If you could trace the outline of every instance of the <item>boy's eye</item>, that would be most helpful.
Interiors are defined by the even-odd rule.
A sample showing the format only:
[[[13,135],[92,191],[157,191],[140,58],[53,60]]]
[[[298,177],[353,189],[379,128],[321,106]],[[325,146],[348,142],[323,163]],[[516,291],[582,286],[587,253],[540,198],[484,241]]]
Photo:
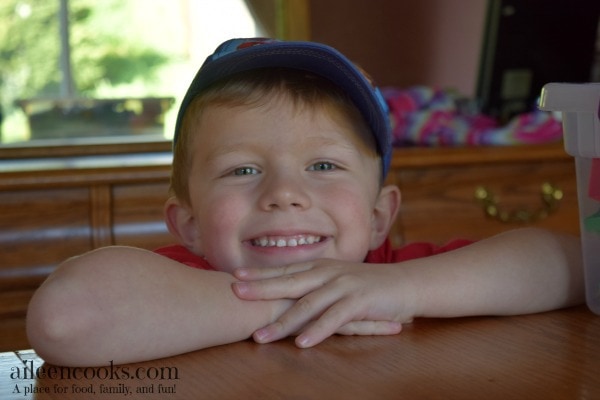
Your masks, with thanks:
[[[324,162],[318,162],[314,164],[309,167],[309,170],[314,171],[330,171],[335,169],[337,167],[333,164],[334,163],[322,161]]]
[[[256,168],[250,167],[239,167],[241,168],[237,168],[233,171],[233,175],[237,176],[254,175],[259,173],[259,172]]]

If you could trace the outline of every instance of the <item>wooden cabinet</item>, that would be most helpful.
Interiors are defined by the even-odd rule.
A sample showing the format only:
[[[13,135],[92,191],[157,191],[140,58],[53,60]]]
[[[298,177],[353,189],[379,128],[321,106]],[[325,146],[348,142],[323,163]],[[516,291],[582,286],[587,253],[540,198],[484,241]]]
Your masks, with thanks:
[[[60,261],[98,247],[114,244],[136,246],[150,249],[174,242],[163,221],[163,205],[168,196],[171,158],[168,150],[143,154],[70,156],[58,159],[6,160],[0,161],[0,351],[28,348],[24,330],[24,321],[27,304],[34,291]],[[455,149],[441,148],[421,148],[399,149],[395,152],[388,180],[399,185],[403,197],[401,212],[391,236],[396,244],[415,241],[431,241],[439,243],[458,237],[477,239],[523,225],[517,222],[501,222],[485,215],[482,205],[475,197],[476,187],[485,186],[494,193],[500,208],[535,210],[541,206],[540,187],[544,182],[562,190],[562,197],[551,214],[537,221],[526,221],[539,226],[579,234],[574,162],[558,144],[551,146]]]
[[[481,239],[506,230],[528,225],[537,226],[579,235],[578,208],[574,160],[566,154],[560,145],[549,146],[476,148],[417,148],[397,150],[392,161],[392,168],[388,181],[396,183],[401,188],[402,202],[400,214],[391,236],[395,244],[418,241],[427,241],[441,244],[455,238]],[[476,197],[486,190],[489,198],[486,204]],[[489,216],[494,212],[495,205],[496,217]]]
[[[90,156],[55,159],[32,159],[28,164],[19,160],[0,160],[0,351],[21,349],[29,346],[25,336],[24,321],[27,305],[32,294],[58,263],[68,258],[102,246],[113,245],[127,245],[151,249],[174,242],[163,220],[163,206],[168,196],[171,157],[168,152],[146,154]]]

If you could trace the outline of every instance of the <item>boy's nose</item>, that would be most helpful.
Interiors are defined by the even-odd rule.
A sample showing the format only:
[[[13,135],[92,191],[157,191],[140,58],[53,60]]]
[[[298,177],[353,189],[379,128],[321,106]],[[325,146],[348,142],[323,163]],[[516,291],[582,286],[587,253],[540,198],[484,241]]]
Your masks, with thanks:
[[[268,211],[292,209],[305,209],[310,207],[310,197],[306,192],[301,177],[282,176],[273,176],[265,180],[262,194],[259,201],[261,209]]]

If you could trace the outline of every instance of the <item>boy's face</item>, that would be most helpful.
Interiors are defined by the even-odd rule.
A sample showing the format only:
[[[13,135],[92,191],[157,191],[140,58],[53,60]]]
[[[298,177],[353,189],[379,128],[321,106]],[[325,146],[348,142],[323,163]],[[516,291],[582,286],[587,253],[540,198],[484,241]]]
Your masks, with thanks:
[[[237,107],[211,106],[203,111],[192,144],[192,164],[189,179],[190,205],[188,209],[187,244],[195,252],[202,255],[217,269],[229,272],[238,267],[262,267],[277,266],[322,258],[362,261],[369,249],[379,246],[381,241],[373,232],[376,223],[375,210],[379,195],[379,160],[372,145],[358,134],[340,112],[332,107],[317,108],[296,107],[284,96],[276,96],[264,107]]]

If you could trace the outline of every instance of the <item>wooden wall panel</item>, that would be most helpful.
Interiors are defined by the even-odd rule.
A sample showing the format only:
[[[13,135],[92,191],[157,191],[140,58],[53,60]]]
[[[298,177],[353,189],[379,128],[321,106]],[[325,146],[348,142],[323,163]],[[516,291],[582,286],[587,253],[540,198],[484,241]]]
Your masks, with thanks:
[[[113,165],[98,166],[94,164],[95,154],[87,161],[86,156],[75,157],[72,162],[69,154],[62,163],[73,167],[59,169],[51,167],[55,162],[51,158],[46,165],[50,167],[35,169],[19,161],[0,160],[0,351],[16,350],[28,347],[25,331],[25,317],[28,303],[35,290],[61,261],[99,247],[115,244],[136,246],[150,249],[173,242],[164,223],[162,211],[167,194],[170,171],[170,159],[164,153],[156,157],[149,153],[147,164],[123,165],[118,156],[111,156]],[[32,165],[40,164],[37,159],[33,159]]]
[[[92,249],[89,207],[90,201],[88,187],[75,187],[77,188],[37,189],[0,191],[0,270],[5,271],[17,268],[39,268],[53,265],[69,257]]]
[[[112,209],[112,229],[113,243],[119,245],[126,245],[151,249],[173,243],[175,239],[170,235],[164,222],[163,207],[168,197],[169,182],[151,182],[144,183],[121,185],[115,185],[112,189],[113,204]]]

